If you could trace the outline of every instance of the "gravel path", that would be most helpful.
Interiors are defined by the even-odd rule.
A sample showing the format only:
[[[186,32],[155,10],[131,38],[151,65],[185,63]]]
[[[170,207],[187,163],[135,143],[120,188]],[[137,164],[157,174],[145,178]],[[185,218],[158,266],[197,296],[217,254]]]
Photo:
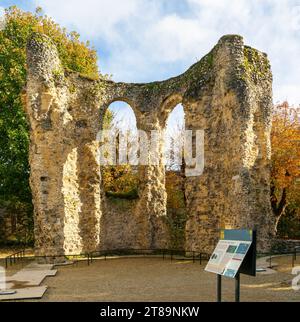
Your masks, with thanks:
[[[108,260],[97,260],[90,267],[84,262],[74,266],[59,267],[57,277],[46,279],[43,284],[49,287],[42,301],[99,301],[103,302],[116,301],[141,301],[150,302],[154,301],[173,302],[181,301],[202,302],[215,301],[216,291],[216,275],[204,272],[204,265],[194,264],[188,261],[171,261],[158,258],[127,258]],[[241,276],[241,301],[262,301],[266,302],[275,301],[300,301],[300,292],[292,291],[291,282],[294,277],[291,273],[290,259],[280,259],[275,262],[282,262],[277,274],[269,275],[259,275],[255,277]],[[224,301],[234,301],[234,280],[224,279],[223,292]]]

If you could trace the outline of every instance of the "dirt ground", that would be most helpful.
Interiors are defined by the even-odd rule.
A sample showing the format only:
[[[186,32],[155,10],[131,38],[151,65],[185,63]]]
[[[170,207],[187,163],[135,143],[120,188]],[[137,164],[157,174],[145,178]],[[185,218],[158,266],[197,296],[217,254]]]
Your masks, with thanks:
[[[205,263],[200,267],[199,263],[194,264],[190,261],[171,261],[158,258],[122,258],[107,260],[98,260],[88,267],[86,262],[81,262],[77,265],[71,266],[59,267],[57,276],[44,279],[44,284],[48,286],[48,290],[41,301],[95,301],[104,302],[115,301],[119,302],[132,301],[140,301],[151,302],[155,301],[170,302],[186,301],[191,302],[210,302],[216,300],[216,275],[204,271]],[[259,275],[255,277],[241,276],[241,301],[261,302],[284,301],[300,302],[300,291],[296,292],[292,288],[292,279],[296,276],[292,276],[291,259],[286,257],[272,260],[279,264],[278,273],[271,275]],[[234,301],[234,280],[223,278],[223,301]],[[300,265],[300,259],[297,264]]]

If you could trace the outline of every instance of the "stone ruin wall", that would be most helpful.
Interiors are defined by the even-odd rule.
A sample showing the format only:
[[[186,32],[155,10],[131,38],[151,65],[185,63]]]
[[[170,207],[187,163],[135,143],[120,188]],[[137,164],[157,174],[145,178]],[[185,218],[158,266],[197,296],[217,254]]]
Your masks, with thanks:
[[[211,52],[182,75],[165,81],[146,84],[115,83],[104,79],[94,80],[79,74],[63,70],[55,47],[46,35],[34,34],[28,43],[27,52],[28,75],[26,93],[23,98],[31,129],[30,162],[35,221],[36,255],[49,255],[77,254],[100,249],[129,248],[151,249],[156,248],[168,248],[170,240],[170,230],[167,223],[165,179],[165,168],[162,162],[163,141],[154,152],[161,160],[159,166],[139,166],[139,199],[131,205],[128,212],[113,211],[104,194],[99,167],[97,134],[102,126],[101,121],[105,112],[111,103],[118,100],[126,102],[133,108],[137,121],[137,128],[148,133],[152,130],[163,131],[169,114],[177,104],[183,103],[187,130],[205,130],[205,165],[203,176],[187,177],[185,183],[188,217],[185,234],[187,250],[212,252],[221,228],[256,228],[258,232],[259,250],[267,250],[275,230],[275,222],[270,205],[269,196],[271,115],[272,111],[272,76],[268,59],[265,54],[244,45],[242,37],[235,35],[223,36]]]

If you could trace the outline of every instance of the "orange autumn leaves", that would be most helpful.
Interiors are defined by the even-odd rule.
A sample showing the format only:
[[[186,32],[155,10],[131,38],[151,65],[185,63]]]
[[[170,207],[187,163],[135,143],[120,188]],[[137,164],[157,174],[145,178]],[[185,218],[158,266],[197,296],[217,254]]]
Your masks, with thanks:
[[[275,215],[280,217],[285,211],[287,206],[292,203],[296,203],[300,201],[300,190],[299,186],[300,172],[300,124],[299,119],[300,115],[296,113],[295,109],[290,107],[287,102],[282,103],[282,104],[275,106],[274,113],[272,134],[271,138],[272,144],[271,197],[272,207]]]
[[[298,178],[300,178],[300,125],[299,120],[296,116],[290,109],[286,102],[275,107],[273,122],[272,137],[272,180],[274,180],[279,189],[288,188],[294,185]]]

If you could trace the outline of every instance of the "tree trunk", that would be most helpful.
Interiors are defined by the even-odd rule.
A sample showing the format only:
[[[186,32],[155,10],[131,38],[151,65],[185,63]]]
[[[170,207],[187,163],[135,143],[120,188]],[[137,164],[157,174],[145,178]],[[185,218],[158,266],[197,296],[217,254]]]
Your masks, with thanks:
[[[281,193],[280,199],[277,198],[275,191],[275,186],[273,183],[271,186],[271,204],[273,212],[275,216],[276,222],[276,231],[279,222],[281,218],[285,212],[287,205],[288,205],[287,200],[287,190],[288,189],[284,188]]]

